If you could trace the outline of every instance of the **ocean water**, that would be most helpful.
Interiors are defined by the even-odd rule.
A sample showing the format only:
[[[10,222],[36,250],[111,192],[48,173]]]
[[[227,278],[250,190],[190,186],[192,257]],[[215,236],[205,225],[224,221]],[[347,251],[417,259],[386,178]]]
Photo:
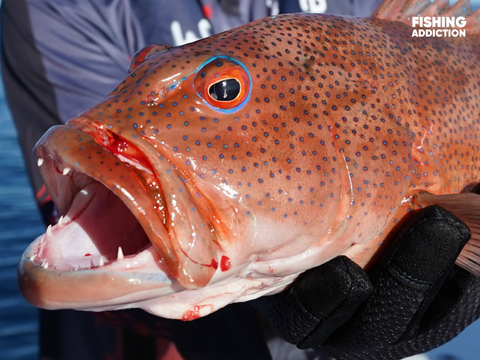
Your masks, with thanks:
[[[42,232],[43,226],[34,201],[33,193],[29,185],[17,139],[17,134],[12,123],[10,114],[5,100],[3,86],[0,83],[0,360],[31,360],[37,358],[38,348],[37,334],[38,324],[38,310],[27,303],[21,295],[17,285],[16,272],[18,261],[22,253],[31,241]]]

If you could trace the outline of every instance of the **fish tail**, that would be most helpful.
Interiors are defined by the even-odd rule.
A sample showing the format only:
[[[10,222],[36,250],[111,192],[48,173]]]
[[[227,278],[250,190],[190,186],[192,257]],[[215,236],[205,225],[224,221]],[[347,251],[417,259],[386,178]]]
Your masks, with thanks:
[[[464,247],[457,259],[456,264],[480,278],[480,195],[472,192],[469,193],[464,193],[444,195],[419,195],[415,202],[422,207],[435,204],[439,205],[450,211],[461,220],[469,227],[471,234],[471,238]]]
[[[464,28],[468,34],[476,34],[480,33],[480,9],[473,11],[470,0],[459,0],[450,7],[449,0],[437,0],[433,2],[426,0],[421,1],[417,0],[385,0],[374,13],[372,17],[380,19],[402,22],[412,27],[412,17],[423,17],[427,16],[434,17],[465,17],[466,24]]]

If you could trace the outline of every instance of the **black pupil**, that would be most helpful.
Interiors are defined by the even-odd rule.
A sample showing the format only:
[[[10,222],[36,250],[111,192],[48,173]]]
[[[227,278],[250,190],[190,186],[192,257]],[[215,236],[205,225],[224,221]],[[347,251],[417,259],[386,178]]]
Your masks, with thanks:
[[[225,79],[213,84],[209,88],[209,93],[212,98],[218,101],[230,101],[235,99],[239,95],[240,91],[240,84],[238,80],[234,79]]]

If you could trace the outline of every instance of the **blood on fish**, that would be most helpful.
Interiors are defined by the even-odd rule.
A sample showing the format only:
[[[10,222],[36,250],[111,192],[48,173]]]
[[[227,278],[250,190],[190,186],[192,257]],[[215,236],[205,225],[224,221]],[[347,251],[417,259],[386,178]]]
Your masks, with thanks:
[[[69,178],[72,180],[73,179],[71,173],[69,173],[65,175],[64,175],[63,174],[63,171],[60,171],[60,169],[58,163],[55,167],[55,171],[58,173],[63,175],[63,176],[67,176]]]
[[[69,221],[64,220],[63,225],[68,225],[77,220],[83,213],[88,207],[91,203],[93,201],[94,197],[91,197],[82,207],[73,217],[68,220]]]
[[[220,267],[223,272],[228,271],[231,267],[231,260],[230,258],[226,256],[222,256],[220,263],[221,264]]]
[[[215,259],[211,259],[211,260],[210,264],[202,263],[199,262],[192,259],[185,251],[186,250],[181,249],[182,252],[190,261],[203,267],[210,267],[216,270],[218,267],[218,263]]]
[[[201,306],[195,306],[191,308],[183,314],[182,319],[184,321],[189,321],[194,320],[200,317],[199,310],[200,312]]]

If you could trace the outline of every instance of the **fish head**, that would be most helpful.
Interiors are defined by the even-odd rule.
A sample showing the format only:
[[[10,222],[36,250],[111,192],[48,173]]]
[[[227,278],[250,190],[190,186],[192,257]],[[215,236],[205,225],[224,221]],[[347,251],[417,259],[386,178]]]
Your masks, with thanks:
[[[127,78],[100,103],[61,126],[52,127],[37,143],[35,151],[46,186],[62,218],[26,250],[19,267],[19,284],[28,301],[44,308],[71,308],[97,310],[136,307],[158,298],[225,285],[215,291],[231,295],[227,302],[250,299],[284,287],[300,272],[333,258],[352,245],[352,241],[334,241],[338,229],[344,227],[348,216],[340,211],[351,182],[342,170],[341,154],[332,144],[332,131],[316,107],[323,90],[318,88],[319,69],[314,70],[309,40],[297,46],[288,35],[282,40],[261,22],[179,47],[153,45],[139,51],[132,59]],[[152,311],[163,316],[178,317],[161,311]],[[309,255],[313,246],[322,251],[315,251],[315,258]],[[246,286],[246,279],[261,279]],[[240,283],[234,292],[228,284]]]

